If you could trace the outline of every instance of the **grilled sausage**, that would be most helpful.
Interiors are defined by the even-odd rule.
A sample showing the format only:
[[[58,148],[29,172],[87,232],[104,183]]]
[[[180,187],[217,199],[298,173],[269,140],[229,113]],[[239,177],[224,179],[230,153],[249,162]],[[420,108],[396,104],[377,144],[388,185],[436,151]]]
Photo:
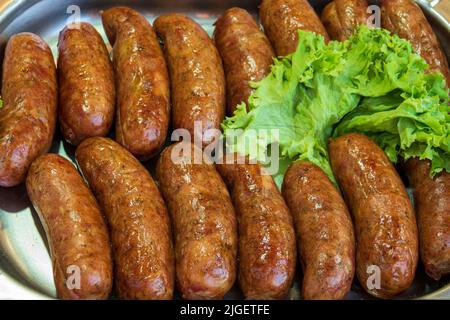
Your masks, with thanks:
[[[334,40],[343,41],[351,37],[356,31],[359,25],[367,24],[369,16],[368,11],[368,5],[366,0],[334,0],[327,5],[322,12],[321,19],[331,39]]]
[[[405,170],[409,178],[410,183],[413,189],[415,204],[418,220],[421,259],[425,267],[426,273],[435,280],[439,280],[444,275],[450,274],[450,173],[444,171],[434,177],[430,177],[430,162],[427,160],[420,160],[417,158],[412,158],[405,163]]]
[[[295,271],[296,255],[295,233],[291,215],[284,201],[271,176],[267,174],[259,164],[250,164],[247,159],[236,157],[234,162],[230,161],[231,155],[227,155],[227,161],[220,161],[217,165],[218,170],[229,188],[238,218],[239,242],[239,282],[246,299],[280,299],[285,298],[292,284]]]
[[[0,186],[9,187],[20,184],[25,178],[28,169],[32,161],[40,155],[48,151],[51,145],[55,129],[57,102],[57,90],[56,69],[51,51],[47,44],[37,35],[30,33],[20,33],[11,37],[7,44],[3,63],[2,96],[4,104],[0,111]]]
[[[260,17],[264,30],[272,44],[278,56],[285,56],[295,51],[298,43],[298,29],[314,32],[324,37],[328,43],[329,37],[325,28],[322,24],[319,18],[307,0],[263,0],[260,9]]]
[[[26,181],[26,185],[29,197],[35,208],[45,229],[50,248],[52,260],[54,277],[58,297],[62,299],[104,299],[108,297],[112,286],[112,264],[110,243],[107,228],[96,200],[75,167],[67,160],[57,154],[46,154],[36,159],[30,167]],[[79,283],[71,276],[76,276],[79,271]]]
[[[269,41],[253,18],[246,10],[236,7],[227,10],[216,22],[214,35],[215,43],[222,58],[225,72],[227,88],[227,113],[229,116],[233,115],[237,105],[242,102],[246,103],[253,90],[249,84],[250,81],[258,81],[265,77],[269,72],[275,55]]]
[[[167,210],[157,186],[143,165],[125,149],[110,139],[97,137],[85,140],[79,145],[76,151],[77,162],[101,206],[110,225],[115,265],[115,282],[116,292],[120,298],[129,299],[171,299],[173,294],[174,270],[173,252],[170,231],[170,227]]]
[[[112,67],[107,49],[101,37],[94,27],[88,23],[80,23],[80,28],[68,26],[62,30],[59,36],[58,47],[59,54],[58,58],[59,98],[59,118],[61,130],[64,137],[69,143],[77,145],[83,140],[89,137],[107,135],[111,126],[114,116],[115,97],[114,76]]]
[[[448,63],[445,55],[435,34],[419,6],[411,0],[383,0],[381,6],[382,27],[396,34],[400,37],[410,41],[416,53],[420,54],[428,64],[430,66],[429,71],[434,72],[441,72],[444,76],[449,87],[450,83],[450,73]]]
[[[286,172],[282,187],[283,195],[294,219],[296,229],[298,249],[303,271],[302,298],[307,299],[343,299],[350,290],[355,270],[355,244],[353,226],[348,210],[339,192],[320,168],[308,161],[300,161],[292,164]]]
[[[215,139],[215,133],[213,129],[219,130],[225,111],[225,86],[224,73],[221,60],[218,52],[212,41],[202,27],[191,19],[180,14],[166,14],[157,18],[154,23],[155,32],[163,39],[164,49],[170,72],[173,104],[172,117],[172,124],[175,129],[182,128],[188,130],[192,137],[202,138],[203,144],[207,145]],[[202,128],[195,131],[195,122]]]
[[[394,167],[381,148],[367,137],[360,134],[348,134],[331,141],[329,145],[330,160],[335,175],[342,190],[347,203],[353,216],[357,246],[356,258],[357,274],[359,281],[369,294],[382,298],[388,298],[394,296],[408,288],[413,280],[417,264],[418,254],[418,239],[416,222],[414,212],[404,186]]]
[[[192,162],[194,152],[203,152],[191,143],[182,142],[172,145],[163,151],[157,165],[157,175],[163,195],[166,201],[173,221],[175,242],[176,272],[177,286],[184,299],[221,299],[227,293],[234,283],[236,276],[237,237],[237,225],[233,206],[228,192],[225,185],[213,164],[204,162],[197,164]]]
[[[170,97],[168,73],[163,54],[155,34],[149,22],[139,13],[129,8],[123,7],[115,7],[102,12],[102,18],[103,26],[110,42],[113,46],[113,62],[117,94],[116,140],[140,160],[146,160],[157,154],[165,141],[168,129],[170,113]]]

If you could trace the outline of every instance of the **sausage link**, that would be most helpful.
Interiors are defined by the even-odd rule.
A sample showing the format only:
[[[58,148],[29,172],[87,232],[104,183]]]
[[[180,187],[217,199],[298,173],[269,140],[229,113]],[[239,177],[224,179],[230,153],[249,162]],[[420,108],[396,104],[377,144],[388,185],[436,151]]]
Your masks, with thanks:
[[[343,299],[350,290],[355,270],[355,244],[353,226],[348,210],[339,192],[320,168],[308,161],[300,161],[292,164],[286,172],[282,187],[283,195],[294,219],[297,235],[298,252],[303,270],[302,298],[307,299]]]
[[[307,0],[263,0],[260,9],[260,17],[264,30],[272,44],[278,56],[285,56],[293,52],[297,49],[298,39],[298,35],[297,30],[299,29],[316,33],[320,35],[324,36],[326,43],[330,40],[325,28],[316,13]]]
[[[285,298],[292,284],[295,271],[296,259],[296,248],[294,227],[291,215],[284,201],[271,176],[264,172],[262,167],[258,164],[249,164],[248,160],[237,157],[233,163],[228,159],[217,163],[218,170],[229,188],[238,218],[239,238],[239,282],[246,299],[280,299]],[[227,154],[227,158],[232,156]]]
[[[444,275],[450,274],[450,173],[444,171],[432,178],[430,176],[430,164],[429,160],[420,160],[417,158],[412,158],[406,162],[405,167],[406,172],[413,190],[415,206],[417,213],[418,221],[421,259],[424,265],[426,273],[435,280],[439,280]]]
[[[61,130],[64,137],[69,143],[77,145],[83,140],[90,137],[107,135],[111,126],[114,116],[115,97],[114,76],[112,66],[107,49],[100,35],[91,24],[82,22],[79,27],[69,26],[65,27],[59,35],[58,48],[59,53],[58,60],[59,98],[59,118]]]
[[[253,18],[246,10],[235,7],[227,10],[216,22],[214,35],[215,43],[222,58],[225,72],[227,88],[227,113],[229,116],[233,115],[237,105],[243,102],[247,103],[249,97],[254,90],[249,85],[249,81],[258,81],[262,79],[269,73],[275,54],[268,39],[260,29],[259,26]]]
[[[356,31],[359,25],[367,24],[369,16],[367,9],[369,8],[366,0],[334,0],[327,5],[322,12],[321,19],[331,39],[334,40],[343,41],[351,37]]]
[[[381,148],[367,137],[360,134],[347,134],[330,142],[329,149],[331,164],[334,172],[353,217],[355,223],[357,248],[356,257],[357,274],[359,281],[369,294],[382,298],[390,298],[407,289],[413,281],[418,259],[418,238],[416,220],[412,206],[403,184],[394,167]]]
[[[174,227],[177,285],[184,299],[221,299],[230,289],[234,283],[236,276],[237,237],[237,225],[234,209],[227,188],[212,163],[203,162],[199,164],[192,163],[194,152],[202,153],[201,149],[196,147],[190,143],[181,142],[173,145],[163,151],[157,165],[157,175],[163,195],[167,203]]]
[[[154,23],[155,32],[163,39],[164,49],[169,68],[171,80],[173,109],[172,114],[172,122],[174,129],[182,128],[188,130],[193,138],[201,133],[201,137],[204,145],[209,144],[215,137],[212,129],[220,130],[220,124],[224,118],[225,108],[225,84],[224,73],[220,56],[212,41],[202,27],[191,19],[180,14],[166,14],[157,18]],[[201,132],[194,132],[196,122],[201,125]]]
[[[113,46],[113,62],[117,94],[116,140],[140,160],[146,160],[157,154],[165,141],[169,125],[170,109],[170,101],[169,78],[167,69],[163,54],[151,25],[142,15],[132,9],[124,7],[115,7],[102,12],[102,18],[103,26],[110,42]]]
[[[55,129],[57,102],[57,91],[56,68],[50,48],[39,36],[31,33],[20,33],[11,37],[7,44],[3,63],[2,96],[4,104],[0,111],[0,186],[9,187],[17,185],[23,182],[31,162],[40,155],[46,153],[51,145]]]
[[[429,72],[441,72],[444,76],[449,87],[450,83],[450,71],[446,57],[436,36],[432,28],[418,5],[412,1],[408,0],[383,0],[381,6],[381,13],[382,27],[411,42],[413,48],[417,54],[421,55],[430,67]]]
[[[67,160],[57,154],[46,154],[36,159],[30,167],[26,180],[26,185],[29,197],[40,218],[45,230],[49,244],[52,258],[54,278],[58,297],[62,299],[106,299],[109,295],[112,285],[112,262],[108,231],[96,200],[75,167]],[[79,288],[70,286],[71,282],[69,277],[79,270],[80,279]]]
[[[76,159],[83,174],[87,180],[105,214],[110,226],[115,266],[115,282],[116,292],[120,298],[129,299],[171,299],[173,294],[174,263],[169,220],[167,210],[158,188],[144,166],[125,149],[111,139],[95,137],[83,141],[76,150]]]

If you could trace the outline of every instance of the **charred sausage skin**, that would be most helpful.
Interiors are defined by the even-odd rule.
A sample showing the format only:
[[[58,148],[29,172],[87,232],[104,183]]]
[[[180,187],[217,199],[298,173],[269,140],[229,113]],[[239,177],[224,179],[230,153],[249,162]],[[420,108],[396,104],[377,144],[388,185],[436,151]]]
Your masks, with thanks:
[[[264,172],[260,164],[250,164],[247,159],[243,160],[240,156],[234,156],[235,161],[225,160],[219,162],[216,166],[230,191],[238,219],[239,241],[239,272],[238,276],[241,289],[247,299],[281,299],[286,298],[294,277],[296,261],[296,252],[295,233],[292,218],[285,202],[275,184],[272,177]],[[226,158],[231,159],[232,155],[226,155]]]
[[[263,0],[259,11],[262,24],[265,32],[278,56],[285,56],[293,52],[297,49],[298,39],[298,35],[297,30],[299,29],[316,33],[323,36],[328,43],[329,37],[325,28],[316,13],[307,0]]]
[[[367,11],[368,7],[366,0],[334,0],[327,5],[323,10],[321,15],[321,19],[331,39],[332,40],[343,41],[351,37],[356,32],[358,25],[368,24],[369,15]]]
[[[254,90],[249,83],[251,81],[258,81],[262,79],[269,73],[275,54],[268,39],[260,29],[259,26],[253,18],[246,10],[234,7],[225,11],[223,15],[216,21],[215,25],[214,40],[222,59],[225,72],[227,88],[227,113],[229,116],[233,115],[237,105],[243,102],[247,103],[249,97]]]
[[[302,298],[307,300],[316,299],[343,299],[350,290],[355,270],[355,244],[353,226],[347,207],[339,192],[320,168],[308,161],[300,161],[292,164],[288,169],[285,175],[282,188],[283,195],[293,216],[297,235],[298,253],[301,261],[303,272]]]
[[[446,80],[448,88],[450,84],[450,71],[446,57],[436,36],[432,28],[428,22],[421,9],[414,1],[408,0],[383,0],[381,4],[381,13],[382,27],[411,42],[413,48],[417,54],[421,55],[430,67],[429,72],[441,72]]]
[[[59,98],[59,118],[61,130],[64,137],[70,144],[77,145],[83,140],[89,137],[107,135],[111,126],[114,116],[115,97],[114,74],[108,51],[100,35],[90,23],[81,22],[79,26],[66,26],[59,35],[58,48],[59,53],[58,58]]]
[[[196,136],[202,139],[204,146],[216,139],[212,129],[220,130],[220,125],[225,115],[225,81],[222,63],[219,53],[205,30],[193,20],[181,14],[166,14],[158,17],[154,23],[155,32],[163,39],[165,55],[168,63],[171,81],[172,95],[172,124],[175,129],[187,129],[192,137]],[[200,133],[194,131],[196,121],[201,127]]]
[[[424,265],[426,273],[433,279],[438,280],[445,275],[450,274],[450,173],[444,171],[438,174],[434,177],[430,177],[430,161],[416,158],[411,158],[405,164],[405,170],[413,190],[415,206],[417,214],[419,233],[421,259]]]
[[[192,162],[194,152],[202,152],[199,148],[190,143],[180,142],[169,147],[163,151],[157,165],[157,174],[160,187],[168,206],[174,229],[177,286],[184,299],[221,299],[230,289],[234,283],[236,276],[237,239],[237,224],[234,209],[227,189],[219,174],[212,163],[203,162],[196,164]],[[178,161],[173,162],[174,156],[179,157]]]
[[[57,154],[47,154],[37,158],[30,167],[26,181],[27,192],[32,203],[38,214],[46,232],[50,248],[52,260],[54,277],[58,299],[106,299],[109,295],[112,285],[112,262],[108,231],[99,207],[94,197],[75,167],[67,160]],[[74,271],[80,272],[79,288],[69,280]]]
[[[113,62],[117,95],[116,140],[140,160],[146,160],[157,154],[165,141],[168,129],[170,116],[170,101],[169,78],[165,60],[158,41],[150,23],[140,14],[134,10],[126,7],[115,7],[102,12],[102,19],[103,26],[113,49]]]
[[[381,148],[366,136],[359,134],[347,134],[329,142],[329,151],[332,168],[343,193],[345,199],[353,216],[357,246],[356,257],[357,274],[360,284],[372,295],[382,298],[390,298],[407,289],[413,281],[418,259],[418,237],[416,221],[412,206],[403,184],[397,172]],[[381,286],[377,286],[378,279]]]
[[[113,140],[106,138],[95,137],[83,141],[76,150],[76,158],[80,168],[104,212],[110,227],[115,267],[115,282],[116,292],[119,298],[128,299],[171,299],[173,294],[174,272],[174,263],[169,220],[167,210],[158,188],[144,166],[125,149]]]
[[[50,48],[39,36],[31,33],[20,33],[11,37],[7,43],[3,65],[2,92],[3,106],[0,110],[0,186],[7,187],[15,186],[23,182],[31,162],[40,155],[48,151],[51,145],[55,129],[57,102],[57,89],[56,68]]]

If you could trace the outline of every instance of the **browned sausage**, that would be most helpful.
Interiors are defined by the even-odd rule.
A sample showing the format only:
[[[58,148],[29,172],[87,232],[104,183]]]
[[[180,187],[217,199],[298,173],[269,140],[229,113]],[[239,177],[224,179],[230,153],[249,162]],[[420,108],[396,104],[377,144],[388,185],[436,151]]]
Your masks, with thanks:
[[[439,280],[444,275],[450,274],[450,173],[444,171],[434,177],[430,177],[430,164],[429,160],[420,160],[417,158],[412,158],[405,163],[405,170],[409,178],[410,183],[413,189],[415,206],[417,212],[418,220],[420,247],[421,258],[425,268],[426,273],[435,280]]]
[[[271,176],[265,173],[263,168],[258,164],[250,164],[247,160],[243,161],[242,157],[235,157],[235,161],[220,161],[216,166],[230,190],[238,218],[239,230],[239,282],[246,299],[280,299],[285,298],[292,284],[295,271],[296,259],[296,248],[294,227],[291,215],[284,201]]]
[[[321,19],[331,39],[334,40],[343,41],[351,37],[356,32],[358,25],[368,24],[369,13],[367,12],[368,6],[366,0],[334,0],[327,5],[322,12]]]
[[[76,158],[82,172],[88,182],[105,214],[110,226],[115,266],[115,287],[119,298],[130,299],[171,299],[173,294],[174,265],[169,220],[167,210],[158,188],[144,166],[125,149],[111,139],[95,137],[85,140],[79,145],[76,151]]]
[[[51,51],[47,44],[37,35],[30,33],[20,33],[11,37],[7,43],[3,65],[2,90],[2,97],[4,104],[0,111],[0,186],[7,187],[18,185],[24,180],[29,166],[34,159],[48,150],[51,145],[55,129],[57,102],[57,90],[56,69]]]
[[[57,154],[46,154],[36,159],[30,167],[26,181],[26,185],[29,197],[35,208],[45,229],[50,248],[53,266],[53,271],[58,298],[65,299],[104,299],[108,297],[112,286],[112,262],[108,231],[96,200],[75,167],[67,160]],[[80,276],[79,281],[75,278],[70,278]]]
[[[115,7],[102,12],[102,18],[103,26],[110,42],[113,46],[113,58],[117,95],[116,140],[138,158],[145,161],[158,153],[165,141],[168,129],[170,113],[170,104],[169,77],[163,54],[155,34],[149,22],[140,14],[132,9],[124,7]]]
[[[298,39],[298,29],[314,32],[325,37],[325,41],[329,42],[329,37],[326,30],[316,13],[307,0],[263,0],[260,9],[260,17],[264,30],[272,44],[278,56],[285,56],[293,52],[297,49]]]
[[[450,84],[450,73],[447,60],[439,42],[432,28],[420,8],[415,2],[408,0],[383,0],[381,6],[381,13],[382,27],[411,42],[414,50],[423,57],[430,67],[430,72],[441,72],[444,76],[447,82],[448,87]]]
[[[200,132],[204,146],[214,140],[213,129],[219,129],[225,113],[225,84],[224,73],[220,56],[212,41],[202,27],[191,19],[180,14],[166,14],[157,18],[154,23],[155,30],[164,42],[164,49],[170,72],[173,104],[172,117],[172,124],[175,129],[182,128],[188,130],[193,138],[194,136],[195,122],[200,125],[202,130],[195,134],[200,138]]]
[[[115,97],[114,76],[112,66],[107,49],[101,37],[94,27],[88,23],[80,23],[80,27],[68,26],[62,30],[59,36],[58,47],[59,54],[58,58],[59,98],[59,117],[61,130],[64,137],[69,143],[77,145],[83,140],[89,137],[107,135],[111,126],[114,116]]]
[[[348,210],[339,192],[320,168],[308,161],[300,161],[292,164],[287,171],[285,175],[282,188],[284,197],[294,219],[297,235],[298,252],[302,265],[303,273],[302,298],[307,299],[343,299],[350,290],[355,270],[355,244],[353,226]]]
[[[258,81],[265,77],[269,72],[275,55],[269,41],[253,18],[246,10],[235,7],[227,10],[216,22],[214,35],[215,43],[222,58],[225,72],[227,88],[227,113],[230,117],[235,110],[237,105],[244,101],[246,104],[249,97],[253,91],[249,84],[250,81]]]
[[[343,192],[346,201],[353,216],[357,244],[356,261],[358,280],[368,293],[381,298],[388,298],[394,296],[407,289],[413,281],[418,259],[418,240],[417,227],[413,209],[405,188],[395,169],[381,148],[367,137],[360,134],[347,134],[330,142],[329,147],[330,158],[333,171]]]
[[[166,201],[171,215],[174,228],[176,267],[176,276],[178,289],[184,299],[221,299],[227,293],[234,283],[236,276],[237,237],[237,227],[234,209],[227,188],[212,163],[201,162],[197,164],[193,162],[194,152],[201,150],[190,143],[181,142],[166,148],[161,154],[157,167],[157,175],[163,195]]]

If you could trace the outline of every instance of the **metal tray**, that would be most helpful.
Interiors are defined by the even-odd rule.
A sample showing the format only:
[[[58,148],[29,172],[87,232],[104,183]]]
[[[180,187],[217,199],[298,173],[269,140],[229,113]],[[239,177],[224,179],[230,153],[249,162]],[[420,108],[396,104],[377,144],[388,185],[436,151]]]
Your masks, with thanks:
[[[82,20],[92,23],[106,40],[99,16],[99,10],[118,5],[126,5],[137,9],[151,21],[164,12],[182,12],[192,17],[198,22],[211,34],[213,30],[212,24],[225,9],[234,6],[241,6],[257,16],[257,10],[260,0],[177,0],[128,1],[74,0],[43,1],[7,0],[0,0],[0,59],[2,59],[6,42],[11,35],[19,32],[28,31],[41,35],[50,45],[56,58],[57,35],[73,12],[79,8]],[[0,299],[45,299],[54,298],[56,293],[53,279],[51,262],[44,232],[38,218],[29,201],[24,185],[13,188],[0,188]],[[450,276],[437,282],[426,276],[420,264],[414,282],[408,290],[397,298],[401,299],[418,298],[437,298],[450,299]],[[419,1],[427,15],[447,54],[450,55],[450,23],[425,1]],[[62,141],[58,132],[50,152],[58,153],[73,161],[74,149]],[[349,295],[347,299],[373,299],[355,282]],[[241,299],[242,295],[237,286],[225,298],[230,299]],[[290,299],[299,299],[298,279],[290,292]],[[318,13],[329,0],[311,1]],[[154,163],[150,162],[145,165],[153,172]],[[368,1],[373,5],[378,1]]]

